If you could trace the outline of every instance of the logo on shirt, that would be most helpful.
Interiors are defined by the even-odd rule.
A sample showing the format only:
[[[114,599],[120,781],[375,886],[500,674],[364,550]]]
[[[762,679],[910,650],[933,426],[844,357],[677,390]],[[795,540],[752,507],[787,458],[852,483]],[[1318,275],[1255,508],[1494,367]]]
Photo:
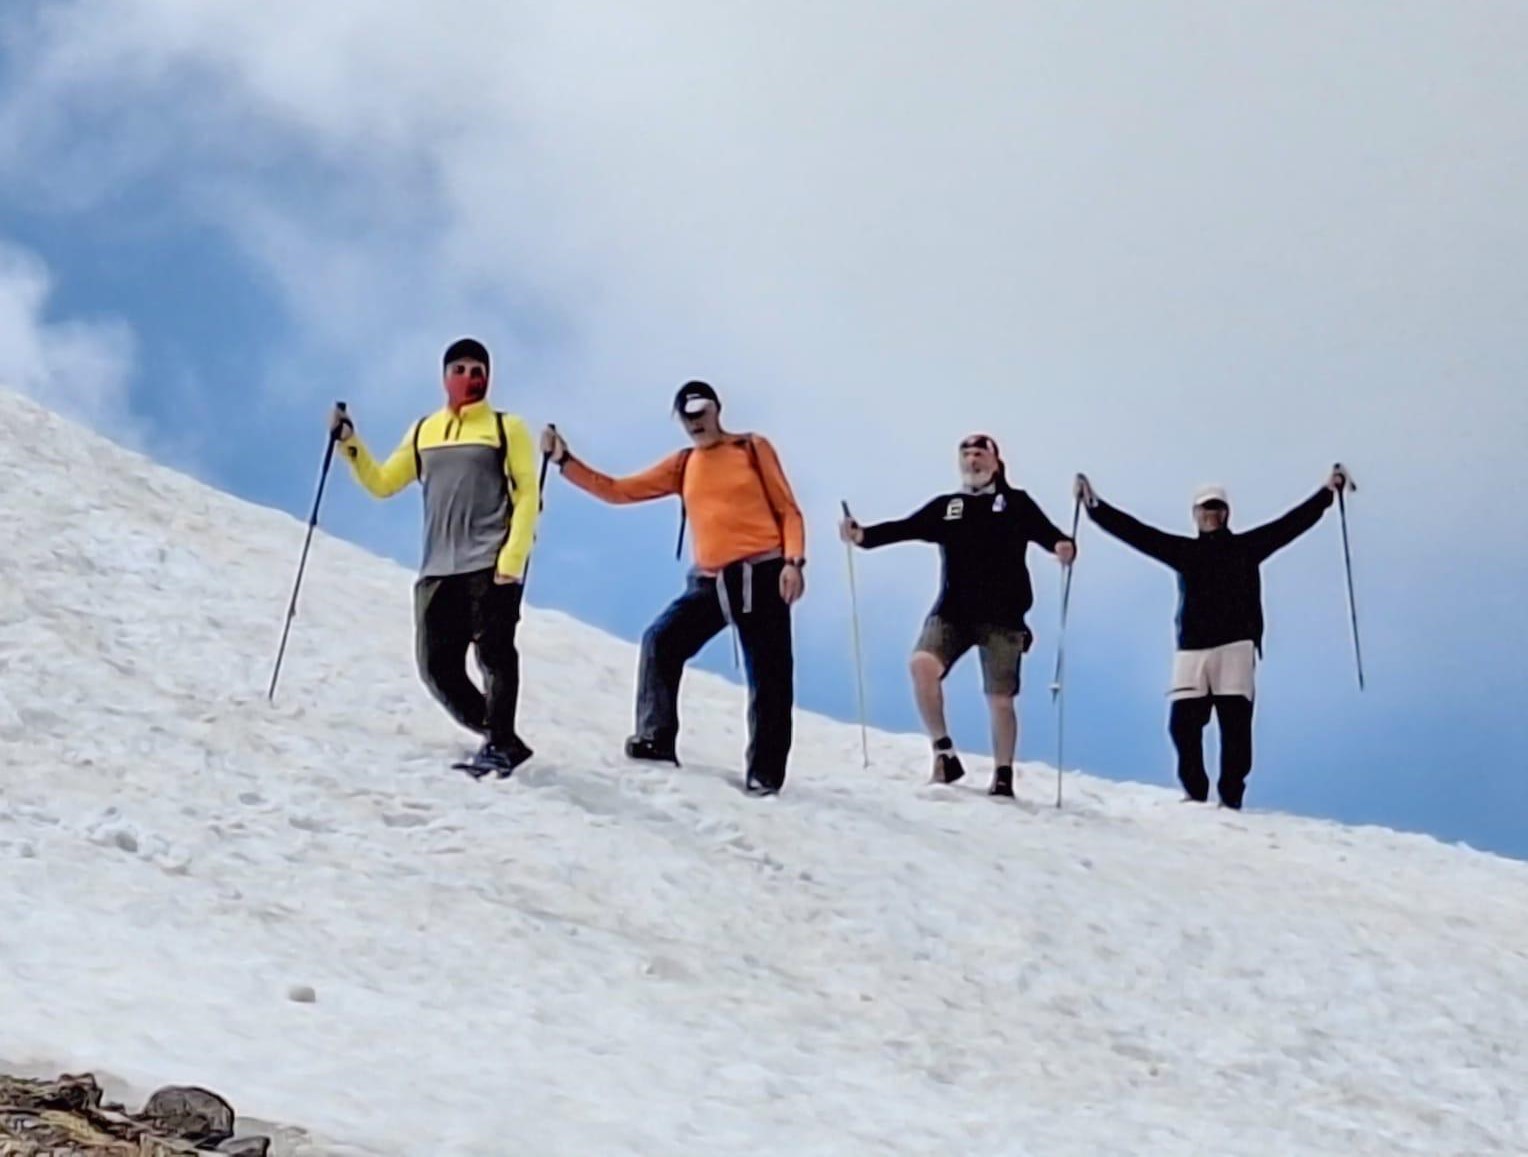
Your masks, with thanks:
[[[963,514],[963,498],[956,497],[951,499],[947,505],[943,519],[947,521],[960,519]]]
[[[1005,509],[1005,496],[1000,492],[994,499],[992,507],[993,512],[1000,513]]]

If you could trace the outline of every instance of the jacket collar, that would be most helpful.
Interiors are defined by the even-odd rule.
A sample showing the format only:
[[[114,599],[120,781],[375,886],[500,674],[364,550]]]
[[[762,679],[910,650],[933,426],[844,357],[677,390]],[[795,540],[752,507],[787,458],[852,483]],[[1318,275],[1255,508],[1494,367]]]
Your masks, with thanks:
[[[467,403],[458,410],[453,409],[449,401],[442,407],[442,412],[451,418],[463,419],[481,411],[491,409],[489,399],[485,398],[478,401]]]

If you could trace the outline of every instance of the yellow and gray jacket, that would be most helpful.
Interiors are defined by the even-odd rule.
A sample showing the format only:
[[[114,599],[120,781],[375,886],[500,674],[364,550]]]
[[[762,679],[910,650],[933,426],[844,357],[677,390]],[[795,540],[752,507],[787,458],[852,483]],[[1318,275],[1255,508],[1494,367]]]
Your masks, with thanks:
[[[533,442],[527,426],[520,417],[495,411],[486,401],[469,404],[458,411],[445,408],[414,423],[391,455],[379,464],[354,432],[340,443],[359,483],[376,498],[388,498],[416,480],[422,485],[424,509],[421,577],[439,577],[495,568],[503,575],[522,578],[534,538],[540,503]]]

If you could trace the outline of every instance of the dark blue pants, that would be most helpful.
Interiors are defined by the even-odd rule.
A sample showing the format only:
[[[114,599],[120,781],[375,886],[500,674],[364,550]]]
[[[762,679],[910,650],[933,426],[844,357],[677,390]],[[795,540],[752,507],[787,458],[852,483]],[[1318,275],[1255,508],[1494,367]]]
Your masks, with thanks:
[[[753,565],[750,579],[741,563],[727,569],[721,577],[725,590],[719,590],[718,579],[692,574],[684,591],[643,634],[638,681],[636,720],[638,736],[665,747],[675,746],[679,730],[678,697],[685,664],[727,626],[728,611],[737,627],[749,686],[749,741],[746,759],[749,779],[776,790],[783,786],[792,739],[794,694],[791,613],[778,590],[783,561],[770,559]]]

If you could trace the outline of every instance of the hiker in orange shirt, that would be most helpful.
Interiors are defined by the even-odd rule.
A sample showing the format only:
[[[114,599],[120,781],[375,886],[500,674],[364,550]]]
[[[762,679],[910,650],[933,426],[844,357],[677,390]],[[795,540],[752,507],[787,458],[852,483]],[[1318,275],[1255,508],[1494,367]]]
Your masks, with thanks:
[[[692,380],[679,389],[672,408],[693,443],[643,472],[620,479],[601,474],[570,454],[564,438],[550,425],[542,434],[541,447],[569,482],[609,504],[627,504],[679,494],[684,516],[694,528],[694,563],[685,590],[643,634],[637,689],[636,732],[625,743],[628,758],[677,763],[678,692],[686,663],[729,624],[738,629],[749,683],[749,731],[746,788],[750,794],[777,794],[783,787],[792,735],[793,662],[790,608],[804,593],[804,521],[773,446],[759,434],[731,434],[720,426],[721,401],[710,384]]]

